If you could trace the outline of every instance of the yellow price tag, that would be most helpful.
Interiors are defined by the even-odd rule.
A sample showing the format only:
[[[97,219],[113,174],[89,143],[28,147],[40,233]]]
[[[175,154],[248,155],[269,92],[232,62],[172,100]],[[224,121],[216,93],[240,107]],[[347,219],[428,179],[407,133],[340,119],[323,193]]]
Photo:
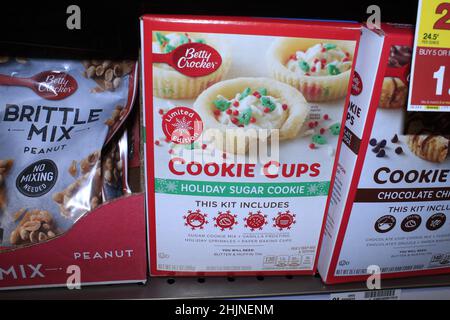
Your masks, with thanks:
[[[450,48],[450,0],[420,0],[419,15],[419,19],[417,22],[419,25],[419,31],[416,35],[417,39],[416,40],[417,46],[425,47],[446,48]]]

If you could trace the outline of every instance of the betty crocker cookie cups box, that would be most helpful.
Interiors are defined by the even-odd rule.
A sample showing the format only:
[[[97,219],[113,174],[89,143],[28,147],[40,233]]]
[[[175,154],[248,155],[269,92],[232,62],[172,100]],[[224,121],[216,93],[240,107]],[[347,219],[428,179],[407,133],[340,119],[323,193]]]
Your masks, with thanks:
[[[144,16],[141,22],[144,101],[146,144],[146,178],[151,275],[243,275],[266,274],[313,274],[334,160],[334,149],[337,143],[360,32],[358,24],[250,18],[224,18],[164,16]]]
[[[420,128],[417,121],[409,121],[404,129],[414,29],[409,26],[385,24],[380,30],[363,29],[343,138],[339,148],[336,176],[328,206],[326,224],[319,262],[319,272],[326,283],[362,281],[375,272],[381,272],[381,277],[386,278],[445,273],[450,271],[450,186],[449,136],[434,135]]]

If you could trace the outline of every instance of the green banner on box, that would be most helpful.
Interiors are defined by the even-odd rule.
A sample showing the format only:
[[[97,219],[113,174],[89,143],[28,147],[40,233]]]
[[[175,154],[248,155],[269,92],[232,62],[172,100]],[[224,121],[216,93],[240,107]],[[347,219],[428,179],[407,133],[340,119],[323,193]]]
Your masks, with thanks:
[[[176,180],[172,179],[161,179],[157,178],[155,181],[155,192],[165,194],[204,196],[223,197],[306,197],[328,196],[330,181],[316,182],[292,183],[239,183],[204,181]]]

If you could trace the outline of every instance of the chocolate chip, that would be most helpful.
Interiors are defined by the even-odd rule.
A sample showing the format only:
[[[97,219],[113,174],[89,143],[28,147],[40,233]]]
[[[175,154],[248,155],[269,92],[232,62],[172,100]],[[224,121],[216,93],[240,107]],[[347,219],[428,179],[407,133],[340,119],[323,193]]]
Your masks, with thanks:
[[[397,147],[395,150],[395,153],[398,154],[398,155],[403,154],[403,149],[401,147]]]
[[[376,146],[377,145],[377,141],[374,137],[373,139],[371,139],[369,143],[370,143],[371,146]]]
[[[384,149],[382,149],[377,153],[376,157],[380,157],[379,158],[385,157],[386,154]]]
[[[379,142],[378,146],[381,148],[382,148],[386,147],[387,143],[387,141],[383,139],[383,140]]]
[[[371,150],[375,153],[378,153],[380,150],[381,149],[380,146],[377,145],[376,147]]]
[[[397,143],[399,140],[398,136],[396,133],[393,138],[391,140],[392,143]]]

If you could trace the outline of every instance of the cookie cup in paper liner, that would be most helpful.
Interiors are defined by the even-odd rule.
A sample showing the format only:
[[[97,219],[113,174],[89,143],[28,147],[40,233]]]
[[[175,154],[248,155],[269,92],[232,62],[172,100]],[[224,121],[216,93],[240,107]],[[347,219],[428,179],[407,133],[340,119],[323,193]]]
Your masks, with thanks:
[[[258,135],[258,129],[267,129],[269,130],[266,140],[273,138],[273,128],[277,133],[279,140],[293,139],[297,136],[309,112],[309,108],[306,101],[301,93],[293,87],[273,79],[265,78],[241,77],[217,83],[206,90],[198,97],[193,106],[202,119],[204,127],[204,134],[206,139],[212,138],[214,144],[216,148],[231,153],[245,155],[248,151],[250,144],[256,143],[267,136]],[[261,88],[265,88],[268,96],[276,98],[280,106],[284,106],[274,125],[270,121],[264,120],[264,114],[259,114],[256,121],[246,126],[238,126],[232,123],[223,123],[217,115],[217,109],[214,102],[218,97],[234,100],[237,94],[249,88],[253,93]],[[247,137],[243,140],[238,138],[243,136]],[[244,109],[246,106],[238,106]]]
[[[168,99],[194,99],[203,91],[210,86],[222,80],[229,71],[231,64],[231,54],[229,46],[225,43],[216,40],[206,35],[198,33],[193,33],[189,35],[204,39],[206,44],[209,45],[218,51],[222,59],[222,64],[216,71],[208,75],[199,77],[190,77],[182,74],[168,65],[157,63],[153,64],[153,94],[159,98]]]
[[[268,51],[267,56],[269,70],[272,77],[278,80],[288,84],[299,90],[309,102],[318,102],[335,100],[346,96],[351,73],[351,69],[336,75],[324,75],[312,76],[302,75],[288,69],[286,65],[292,55],[299,51],[305,51],[317,44],[327,42],[336,45],[350,54],[350,58],[353,62],[353,57],[355,46],[351,41],[337,41],[321,39],[280,38],[274,41]]]

